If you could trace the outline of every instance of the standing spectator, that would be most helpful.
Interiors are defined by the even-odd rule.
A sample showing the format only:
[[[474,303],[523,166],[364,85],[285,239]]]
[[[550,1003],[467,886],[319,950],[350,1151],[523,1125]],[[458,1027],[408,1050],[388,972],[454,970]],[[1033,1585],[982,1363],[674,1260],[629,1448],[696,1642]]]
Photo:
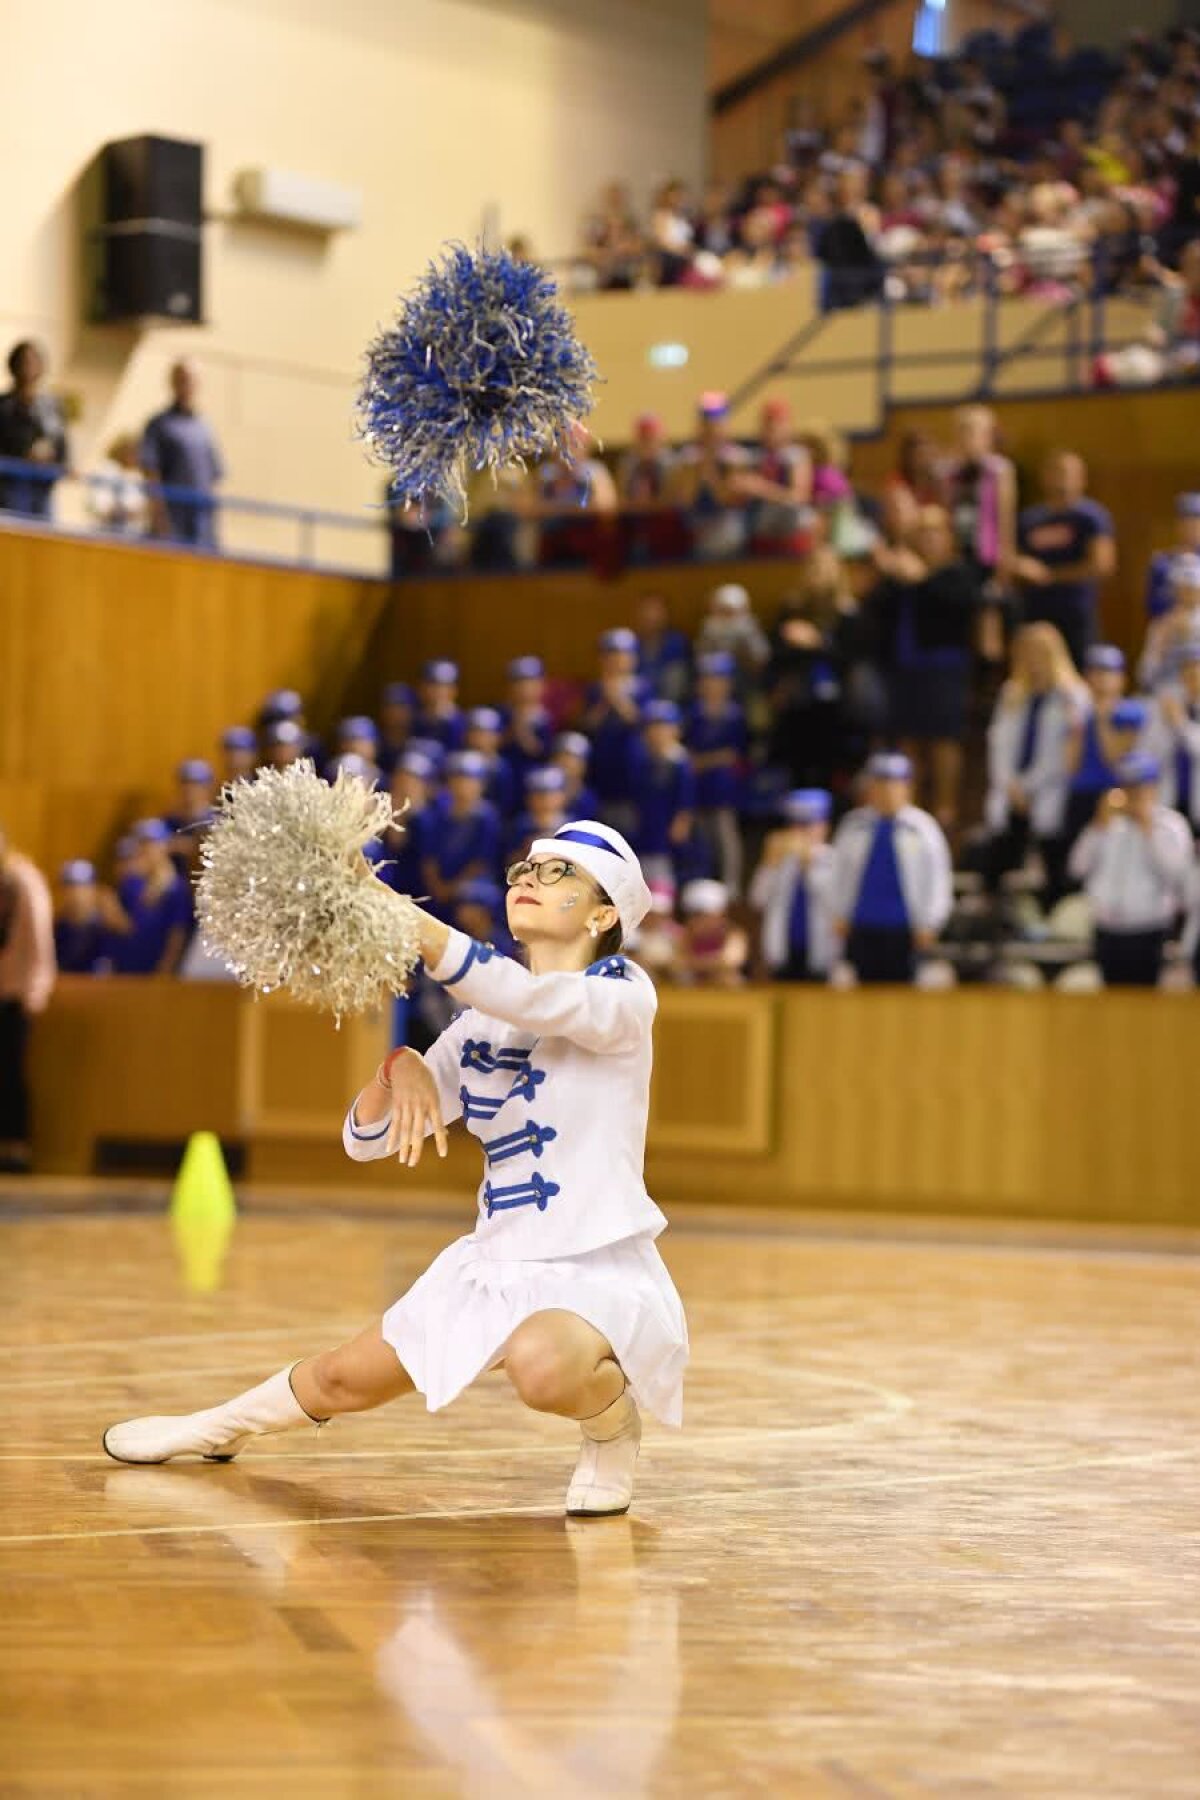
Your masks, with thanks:
[[[716,588],[711,595],[696,644],[698,656],[724,651],[733,657],[736,669],[736,687],[739,697],[745,699],[770,657],[770,640],[752,609],[748,590],[742,584],[726,583]]]
[[[1184,648],[1200,641],[1200,554],[1177,555],[1173,560],[1170,573],[1171,609],[1153,621],[1148,629],[1138,672],[1143,687],[1153,691],[1175,679]]]
[[[1021,511],[1018,524],[1018,552],[1013,569],[1021,586],[1023,618],[1030,623],[1043,621],[1054,625],[1062,634],[1077,666],[1082,668],[1087,649],[1096,636],[1100,584],[1112,577],[1116,566],[1114,527],[1109,511],[1086,495],[1087,470],[1082,458],[1070,451],[1056,450],[1045,461],[1042,472],[1042,502]]]
[[[57,400],[40,389],[48,366],[44,350],[33,340],[21,340],[10,352],[6,363],[13,385],[0,396],[0,456],[38,466],[42,473],[0,473],[0,508],[29,518],[47,519],[51,516],[53,488],[58,478],[67,471],[69,452],[62,412]]]
[[[717,987],[741,986],[749,950],[746,932],[729,917],[730,896],[721,882],[709,879],[697,879],[687,883],[681,896],[684,927],[676,964],[676,979],[684,984]]]
[[[721,881],[735,897],[742,891],[742,845],[739,822],[743,764],[748,752],[748,731],[744,707],[734,697],[736,662],[729,651],[715,651],[698,657],[696,695],[687,723],[685,738],[695,774],[696,823]]]
[[[869,603],[880,624],[890,688],[889,705],[891,734],[903,742],[908,756],[922,760],[922,782],[932,791],[934,815],[945,830],[957,824],[973,643],[977,629],[981,593],[975,568],[960,559],[946,509],[930,505],[921,510],[912,549],[878,554],[885,579]]]
[[[412,735],[416,706],[416,697],[411,685],[401,681],[393,681],[385,685],[380,695],[378,764],[382,772],[390,777],[400,761]]]
[[[252,777],[260,764],[257,733],[251,726],[235,725],[225,729],[221,737],[222,768],[221,779],[222,785],[239,779]]]
[[[171,404],[148,420],[140,446],[141,467],[150,484],[151,534],[200,548],[216,548],[216,512],[215,489],[225,472],[216,439],[209,422],[197,410],[198,379],[194,364],[181,359],[170,369]],[[163,489],[187,490],[176,494],[166,493]]]
[[[1022,627],[1013,642],[1011,675],[997,700],[988,733],[988,784],[984,815],[991,836],[987,856],[989,886],[1023,863],[1032,838],[1042,855],[1046,878],[1044,900],[1051,907],[1065,893],[1063,841],[1072,743],[1088,705],[1087,692],[1059,631],[1045,623]]]
[[[793,439],[790,409],[786,401],[775,399],[766,401],[760,412],[759,446],[748,469],[738,479],[738,487],[749,503],[747,529],[750,547],[759,554],[802,555],[810,548],[812,529],[812,467],[808,451]]]
[[[32,861],[11,848],[0,826],[0,1174],[28,1174],[32,1163],[30,1105],[26,1063],[32,1020],[45,1009],[53,989],[56,972],[51,897],[46,881]]]
[[[419,704],[413,726],[413,736],[438,741],[447,752],[461,749],[465,734],[465,718],[458,704],[459,668],[454,661],[443,658],[433,658],[424,665],[419,686]]]
[[[1001,591],[1016,552],[1017,484],[1014,463],[997,449],[998,427],[994,413],[987,406],[971,405],[959,409],[955,418],[956,450],[945,471],[946,496],[959,553],[968,566],[974,566],[986,600],[994,602],[983,622],[982,648],[990,660],[999,660],[1002,652],[999,606]]]
[[[737,477],[748,462],[746,454],[731,438],[728,425],[728,402],[724,393],[709,391],[699,397],[697,437],[680,451],[678,462],[678,495],[688,517],[694,554],[701,559],[723,559],[738,554],[745,545],[745,518],[739,499]]]
[[[868,762],[867,804],[847,814],[834,836],[830,896],[834,935],[859,983],[914,982],[918,956],[930,950],[949,915],[953,898],[950,853],[938,822],[911,803],[912,764],[903,754],[879,753]]]
[[[680,864],[691,839],[695,815],[696,781],[688,754],[681,741],[682,714],[673,701],[650,699],[642,713],[642,737],[632,756],[633,789],[637,819],[632,839],[648,881],[678,882]]]
[[[494,809],[483,797],[488,772],[485,759],[474,752],[462,750],[451,753],[446,762],[447,787],[445,793],[434,799],[421,816],[422,887],[430,896],[429,911],[448,921],[461,884],[477,878],[494,879],[500,865],[500,822]]]
[[[59,890],[54,923],[54,943],[57,966],[60,973],[90,975],[111,971],[113,946],[110,913],[106,914],[103,897],[97,883],[95,866],[89,861],[77,858],[64,864],[59,874]]]
[[[483,756],[488,770],[484,797],[495,807],[500,820],[505,821],[511,818],[516,806],[517,794],[512,767],[501,754],[504,731],[504,718],[498,707],[482,706],[470,709],[466,714],[465,748]]]
[[[829,786],[842,759],[844,735],[852,723],[870,732],[886,727],[886,699],[876,666],[865,661],[866,645],[857,607],[841,561],[829,545],[819,545],[802,568],[797,588],[785,598],[773,627],[770,658],[762,679],[771,717],[767,751],[770,763],[787,771],[794,786]]]
[[[1158,695],[1147,733],[1147,750],[1159,759],[1163,773],[1160,796],[1164,804],[1177,810],[1189,821],[1195,835],[1200,836],[1200,642],[1182,647],[1177,674],[1177,683],[1163,688]]]
[[[671,625],[667,602],[661,594],[650,592],[642,596],[637,605],[638,671],[649,692],[658,697],[682,703],[686,696],[689,681],[691,646],[686,634]]]
[[[586,698],[583,724],[592,742],[591,777],[604,821],[627,834],[632,828],[636,812],[633,801],[633,756],[639,733],[645,688],[637,673],[638,641],[633,630],[621,627],[604,631],[599,639],[599,673]]]
[[[394,812],[403,821],[384,834],[385,858],[379,870],[382,879],[397,892],[414,896],[423,892],[422,873],[424,859],[423,832],[430,816],[428,812],[437,784],[437,766],[427,755],[410,747],[401,757],[391,775],[390,792]]]
[[[194,927],[192,897],[188,882],[179,874],[171,857],[171,829],[162,818],[147,818],[132,828],[138,847],[133,876],[121,886],[121,896],[124,918],[114,922],[118,932],[114,948],[114,965],[117,973],[135,975],[176,974]]]
[[[1154,987],[1161,977],[1167,943],[1177,918],[1189,908],[1192,899],[1193,843],[1186,820],[1157,799],[1162,770],[1154,757],[1138,752],[1122,759],[1117,771],[1120,785],[1104,795],[1092,824],[1081,835],[1071,854],[1071,873],[1084,885],[1094,916],[1094,956],[1107,985]]]
[[[832,856],[828,841],[832,796],[822,789],[798,789],[786,795],[783,803],[784,827],[769,836],[750,888],[750,903],[762,916],[761,957],[772,979],[787,981],[826,981],[834,960],[834,940],[829,902]]]
[[[1184,492],[1176,496],[1176,541],[1172,548],[1154,553],[1147,572],[1145,603],[1148,617],[1153,620],[1170,610],[1174,603],[1172,574],[1176,561],[1181,557],[1200,554],[1200,492]]]
[[[553,745],[553,762],[564,774],[564,803],[569,818],[586,818],[598,816],[599,802],[587,779],[592,746],[584,733],[575,731],[565,731],[556,738]]]
[[[519,796],[529,769],[542,764],[548,755],[551,736],[551,724],[545,701],[545,669],[541,658],[535,655],[524,655],[511,659],[507,668],[506,732],[502,753],[512,769],[515,791]]]

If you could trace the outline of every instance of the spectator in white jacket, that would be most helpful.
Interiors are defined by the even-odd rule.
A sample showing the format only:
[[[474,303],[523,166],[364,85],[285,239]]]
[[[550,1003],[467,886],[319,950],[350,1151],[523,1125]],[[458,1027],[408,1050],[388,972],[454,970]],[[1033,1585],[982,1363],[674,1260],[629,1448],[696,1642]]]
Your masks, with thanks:
[[[1021,866],[1032,840],[1042,853],[1049,899],[1061,885],[1058,848],[1062,835],[1071,774],[1069,754],[1073,736],[1088,710],[1087,688],[1077,672],[1061,633],[1049,623],[1034,623],[1019,631],[1013,643],[1011,673],[996,703],[988,733],[988,785],[984,812],[990,835],[987,860],[988,884],[995,885],[1003,873]]]
[[[835,942],[830,911],[830,886],[833,853],[828,841],[832,796],[824,789],[798,789],[786,795],[782,807],[785,825],[769,835],[751,885],[749,902],[762,915],[761,962],[773,979],[785,981],[822,981],[827,979],[834,959]]]
[[[1176,681],[1159,691],[1147,731],[1147,747],[1160,761],[1162,768],[1160,795],[1163,804],[1178,811],[1188,820],[1195,836],[1200,837],[1200,642],[1183,646],[1180,652]]]
[[[1177,677],[1184,648],[1200,642],[1200,554],[1181,554],[1174,558],[1170,571],[1169,584],[1172,603],[1170,610],[1152,622],[1148,629],[1138,670],[1140,684],[1147,690],[1157,690]]]
[[[1094,926],[1094,955],[1107,986],[1157,986],[1163,970],[1166,946],[1181,916],[1188,913],[1194,901],[1193,848],[1190,830],[1182,815],[1160,803],[1158,792],[1162,771],[1157,759],[1141,751],[1123,758],[1117,770],[1121,786],[1103,796],[1092,824],[1082,833],[1071,854],[1071,872],[1082,884],[1091,904]]]
[[[911,804],[912,766],[907,756],[880,752],[867,763],[867,804],[846,815],[834,838],[830,893],[835,935],[842,945],[844,957],[860,983],[911,982],[916,978],[918,956],[930,950],[949,915],[953,898],[951,857],[945,834],[932,816]]]

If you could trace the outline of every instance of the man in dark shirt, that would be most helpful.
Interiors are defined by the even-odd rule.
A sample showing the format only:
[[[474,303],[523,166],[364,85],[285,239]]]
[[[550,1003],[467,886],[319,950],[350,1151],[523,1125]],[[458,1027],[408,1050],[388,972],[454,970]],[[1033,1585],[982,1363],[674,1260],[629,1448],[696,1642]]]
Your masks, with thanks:
[[[40,466],[46,473],[0,474],[0,508],[31,518],[48,518],[51,513],[53,485],[68,463],[68,447],[61,410],[55,398],[38,390],[47,368],[45,354],[37,343],[25,339],[14,346],[6,360],[13,386],[0,396],[0,456]]]
[[[224,477],[224,468],[212,428],[196,408],[197,378],[193,364],[180,360],[170,370],[172,404],[152,417],[145,427],[140,450],[140,464],[148,479],[164,488],[189,490],[188,496],[151,489],[151,534],[203,548],[216,548],[214,485]]]
[[[1116,560],[1113,522],[1105,507],[1086,497],[1087,469],[1080,455],[1061,449],[1050,454],[1042,471],[1043,502],[1023,510],[1019,515],[1015,572],[1022,589],[1024,623],[1047,622],[1060,629],[1077,666],[1082,669],[1088,648],[1096,634],[1099,586],[1115,572]]]

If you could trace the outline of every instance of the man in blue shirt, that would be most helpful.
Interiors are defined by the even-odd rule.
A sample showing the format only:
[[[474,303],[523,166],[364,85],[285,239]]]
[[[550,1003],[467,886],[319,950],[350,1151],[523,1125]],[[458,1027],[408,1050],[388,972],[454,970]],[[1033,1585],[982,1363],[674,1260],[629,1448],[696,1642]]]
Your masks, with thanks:
[[[163,493],[155,485],[150,488],[151,534],[201,548],[216,548],[216,505],[213,490],[226,473],[212,428],[196,407],[198,382],[194,365],[181,359],[170,369],[171,405],[153,416],[145,427],[139,453],[140,464],[150,483],[169,489],[189,490],[186,494]]]
[[[1061,449],[1050,454],[1042,471],[1043,502],[1022,511],[1018,522],[1018,553],[1014,569],[1022,591],[1024,622],[1050,622],[1061,631],[1077,667],[1082,668],[1088,648],[1096,633],[1100,584],[1112,576],[1116,566],[1114,527],[1109,511],[1086,496],[1087,470],[1081,456]]]

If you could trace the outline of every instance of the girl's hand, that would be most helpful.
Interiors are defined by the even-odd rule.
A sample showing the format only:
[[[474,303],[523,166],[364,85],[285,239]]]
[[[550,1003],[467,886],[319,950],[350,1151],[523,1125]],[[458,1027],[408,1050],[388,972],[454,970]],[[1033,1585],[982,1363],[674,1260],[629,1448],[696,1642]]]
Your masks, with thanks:
[[[439,1156],[446,1157],[448,1145],[436,1085],[422,1058],[414,1051],[406,1049],[389,1057],[382,1066],[380,1073],[391,1086],[391,1122],[386,1142],[387,1153],[396,1153],[403,1166],[415,1167],[422,1154],[427,1128],[432,1130]]]

